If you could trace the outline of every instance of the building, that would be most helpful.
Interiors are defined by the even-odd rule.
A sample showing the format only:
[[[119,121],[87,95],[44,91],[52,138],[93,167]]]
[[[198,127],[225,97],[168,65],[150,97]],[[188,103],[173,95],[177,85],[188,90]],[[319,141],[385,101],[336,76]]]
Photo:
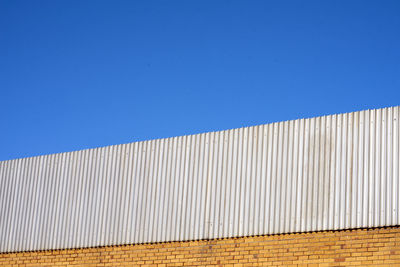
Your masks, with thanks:
[[[139,142],[79,151],[12,160],[0,162],[0,265],[52,266],[75,265],[111,266],[120,265],[226,265],[241,264],[250,266],[259,265],[400,265],[400,234],[399,123],[400,107],[387,108],[282,122],[230,130]]]

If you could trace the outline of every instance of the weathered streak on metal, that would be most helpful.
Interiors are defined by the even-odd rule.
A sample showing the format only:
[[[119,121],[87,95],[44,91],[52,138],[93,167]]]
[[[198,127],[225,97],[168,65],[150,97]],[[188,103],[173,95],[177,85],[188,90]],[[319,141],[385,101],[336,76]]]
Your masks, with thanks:
[[[0,252],[86,247],[134,243],[205,239],[227,237],[396,225],[400,225],[399,138],[399,107],[388,108],[275,123],[231,130],[133,143],[72,152],[5,161],[0,162]]]

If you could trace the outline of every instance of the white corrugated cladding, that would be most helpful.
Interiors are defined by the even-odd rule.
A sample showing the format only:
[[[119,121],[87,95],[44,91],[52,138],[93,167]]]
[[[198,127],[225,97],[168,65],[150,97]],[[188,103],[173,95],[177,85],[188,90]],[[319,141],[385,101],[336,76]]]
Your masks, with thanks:
[[[84,247],[133,243],[204,239],[239,236],[396,225],[400,224],[399,141],[399,107],[389,108],[275,123],[252,127],[156,140],[0,162],[0,252]]]

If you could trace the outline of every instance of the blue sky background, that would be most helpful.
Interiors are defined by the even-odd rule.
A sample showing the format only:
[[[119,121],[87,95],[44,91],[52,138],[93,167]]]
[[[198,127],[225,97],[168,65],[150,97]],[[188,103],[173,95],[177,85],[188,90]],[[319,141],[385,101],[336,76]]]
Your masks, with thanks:
[[[227,129],[293,119],[391,106],[400,105],[400,1],[168,1],[2,1],[0,8],[0,160],[85,149],[108,145]]]

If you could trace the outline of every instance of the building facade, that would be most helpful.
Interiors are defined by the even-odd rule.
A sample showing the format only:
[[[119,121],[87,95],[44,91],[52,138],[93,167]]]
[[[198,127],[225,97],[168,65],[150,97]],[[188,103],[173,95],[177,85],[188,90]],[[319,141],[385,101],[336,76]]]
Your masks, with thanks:
[[[400,234],[399,123],[400,107],[387,108],[289,121],[223,131],[162,139],[0,162],[0,264],[43,265],[65,264],[122,265],[158,264],[177,265],[248,264],[275,265],[322,264],[329,265],[370,264],[375,265],[400,264]]]

